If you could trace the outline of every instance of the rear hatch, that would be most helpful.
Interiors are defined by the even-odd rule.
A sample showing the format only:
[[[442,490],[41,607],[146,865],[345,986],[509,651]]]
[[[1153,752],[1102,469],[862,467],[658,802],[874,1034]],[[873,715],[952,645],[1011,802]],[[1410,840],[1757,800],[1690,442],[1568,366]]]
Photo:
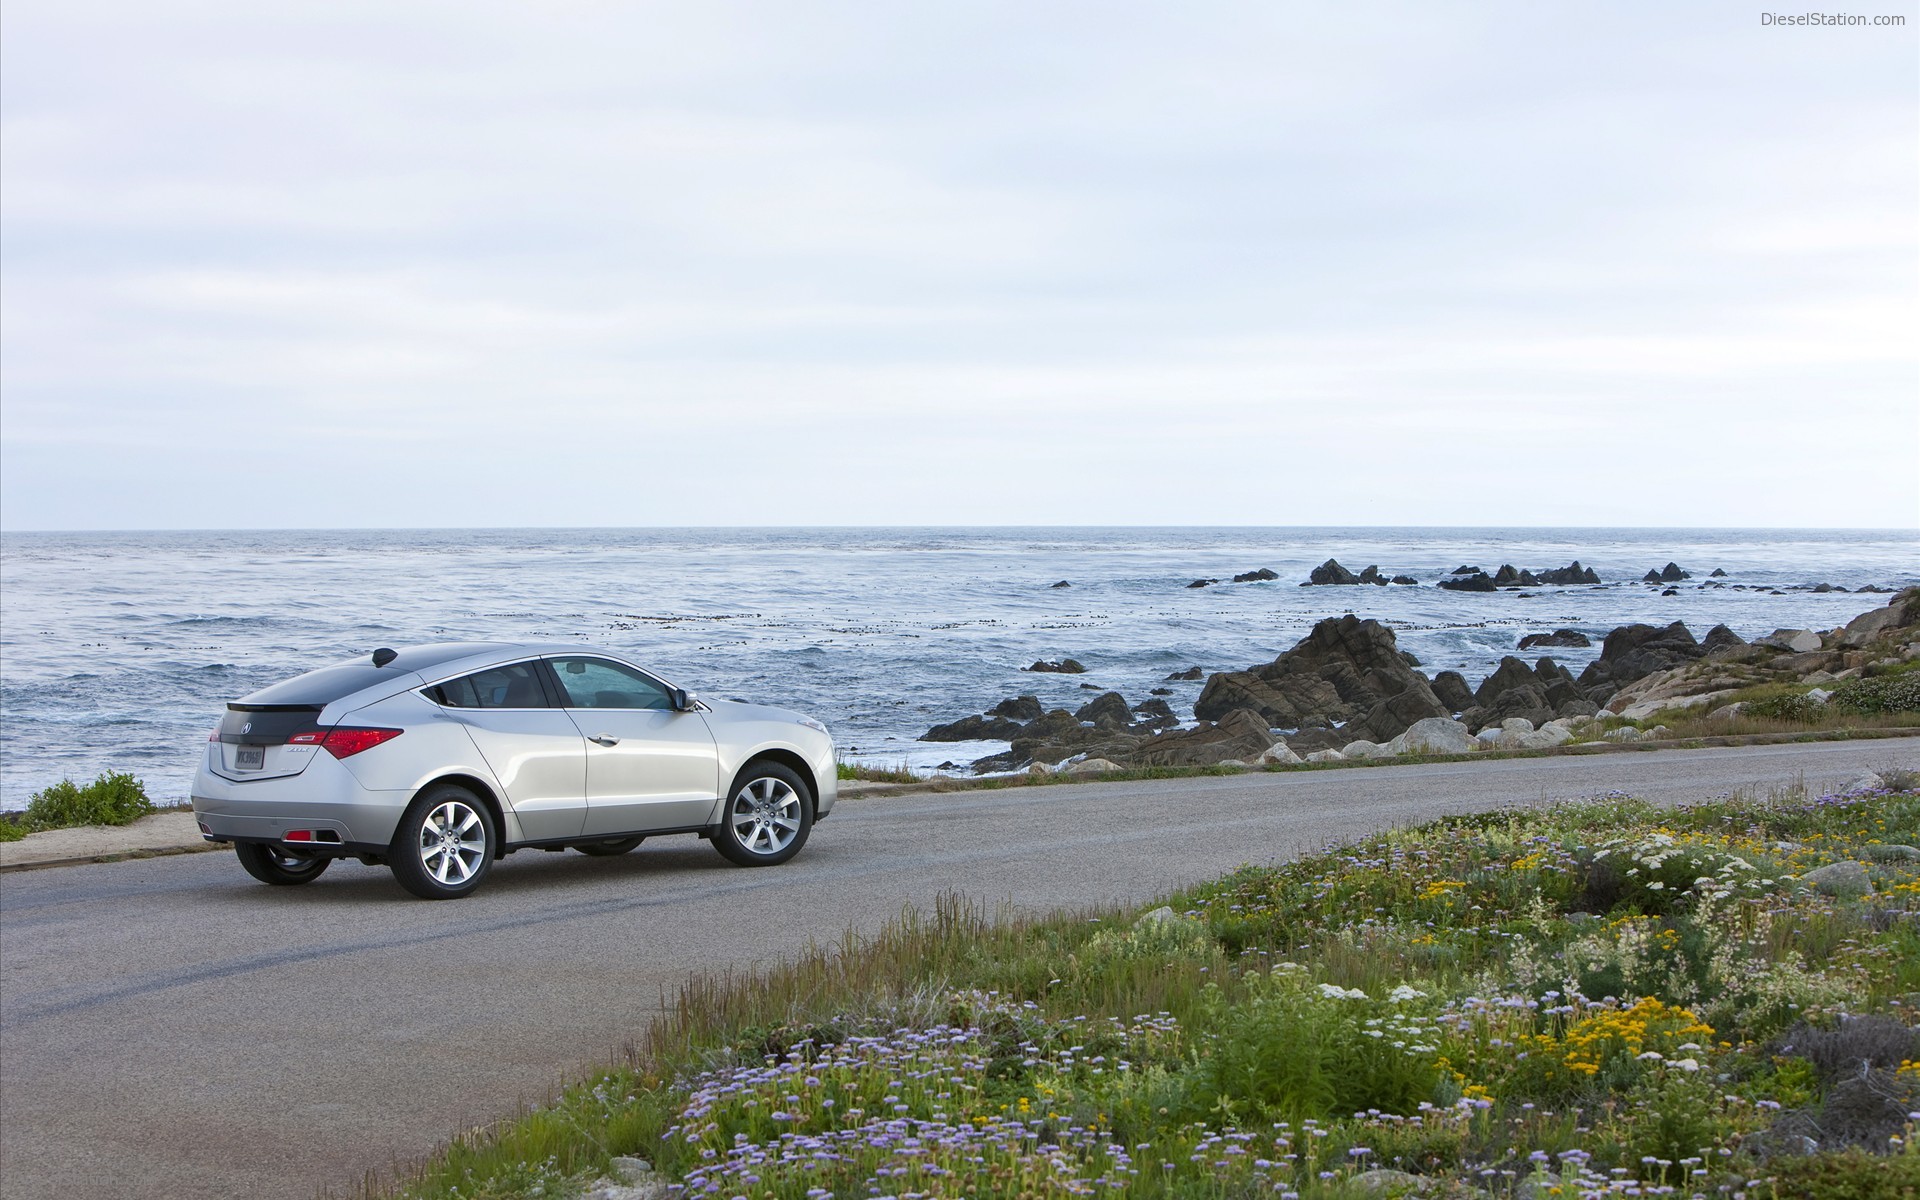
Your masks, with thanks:
[[[230,702],[217,734],[218,773],[237,780],[253,780],[297,775],[310,764],[324,733],[318,721],[324,705],[270,704]]]

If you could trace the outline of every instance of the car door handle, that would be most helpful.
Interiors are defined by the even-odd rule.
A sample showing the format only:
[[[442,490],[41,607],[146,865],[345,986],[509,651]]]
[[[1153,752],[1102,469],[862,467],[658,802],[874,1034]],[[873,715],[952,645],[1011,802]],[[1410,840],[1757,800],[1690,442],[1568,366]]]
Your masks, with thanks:
[[[588,738],[588,740],[600,745],[610,747],[618,744],[620,738],[605,734],[593,736]]]

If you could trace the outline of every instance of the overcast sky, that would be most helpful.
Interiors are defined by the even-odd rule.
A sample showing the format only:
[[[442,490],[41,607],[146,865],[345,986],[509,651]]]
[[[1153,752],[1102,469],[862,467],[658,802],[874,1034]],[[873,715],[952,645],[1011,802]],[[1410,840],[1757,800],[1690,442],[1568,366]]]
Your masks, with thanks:
[[[1906,15],[1905,28],[1768,28],[1756,3],[1065,4],[401,4],[8,0],[1,12],[0,524],[8,528],[749,524],[1502,524],[1916,526],[1920,518],[1920,18],[1913,0],[1861,0],[1855,12]]]

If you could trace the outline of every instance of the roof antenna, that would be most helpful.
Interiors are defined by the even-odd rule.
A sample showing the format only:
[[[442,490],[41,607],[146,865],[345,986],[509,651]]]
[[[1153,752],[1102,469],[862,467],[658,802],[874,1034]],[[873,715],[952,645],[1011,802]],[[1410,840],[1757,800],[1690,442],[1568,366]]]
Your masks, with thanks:
[[[375,649],[372,655],[372,662],[375,667],[385,667],[397,658],[397,652],[390,648],[384,648]]]

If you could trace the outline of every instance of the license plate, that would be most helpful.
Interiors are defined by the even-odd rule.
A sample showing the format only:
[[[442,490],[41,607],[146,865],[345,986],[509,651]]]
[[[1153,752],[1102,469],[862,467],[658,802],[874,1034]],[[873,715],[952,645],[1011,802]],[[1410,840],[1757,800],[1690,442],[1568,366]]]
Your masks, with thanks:
[[[265,746],[237,746],[236,751],[236,769],[243,770],[259,770],[264,768]]]

